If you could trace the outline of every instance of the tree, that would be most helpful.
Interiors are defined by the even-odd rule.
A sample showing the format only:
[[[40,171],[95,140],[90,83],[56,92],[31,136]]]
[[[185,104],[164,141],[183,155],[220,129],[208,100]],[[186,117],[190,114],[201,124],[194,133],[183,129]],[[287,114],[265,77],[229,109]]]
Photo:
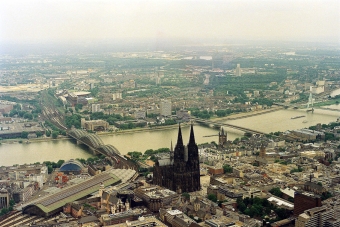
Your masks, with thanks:
[[[15,202],[12,198],[9,202],[10,207],[11,206],[14,206],[15,204]]]
[[[322,192],[321,199],[324,200],[325,200],[333,196],[330,192],[324,192],[323,194]]]
[[[4,215],[4,214],[8,213],[8,209],[6,208],[2,208],[0,212],[0,215]]]
[[[46,131],[45,133],[48,138],[49,136],[50,138],[51,134],[50,130],[46,130]]]
[[[31,113],[27,112],[22,116],[26,119],[32,120],[33,119],[33,115]]]
[[[227,165],[223,165],[224,173],[232,173],[233,172],[233,168],[226,164]]]
[[[188,201],[190,200],[190,194],[186,192],[185,192],[181,194],[183,195],[182,196]]]
[[[214,202],[217,202],[217,198],[216,195],[212,194],[209,194],[208,197],[208,199]]]
[[[293,169],[289,172],[291,173],[298,172],[302,172],[303,170],[303,168],[299,167],[297,169]]]
[[[51,174],[53,171],[53,167],[50,165],[47,166],[48,170],[48,174]]]
[[[55,139],[58,137],[59,133],[58,131],[53,131],[52,134],[52,138]]]
[[[237,138],[232,142],[235,144],[237,144],[238,143],[240,139],[238,138]]]
[[[81,126],[81,116],[77,114],[75,114],[71,116],[66,116],[65,118],[65,122],[67,127],[70,128],[73,126],[77,127],[75,128],[80,128]]]
[[[275,187],[277,188],[271,188],[273,189],[269,190],[270,193],[278,197],[281,197],[283,193],[281,191],[279,187]]]
[[[243,202],[242,198],[237,198],[237,206],[239,210],[243,213],[246,209],[247,208],[245,203]]]
[[[76,104],[75,108],[76,112],[80,112],[78,111],[81,110],[83,106],[82,104]]]
[[[36,133],[37,137],[40,137],[44,134],[42,132],[38,131]]]
[[[21,134],[21,138],[27,138],[29,133],[25,131],[24,130]]]
[[[60,166],[66,161],[62,160],[59,160],[57,163],[58,168],[60,168]]]

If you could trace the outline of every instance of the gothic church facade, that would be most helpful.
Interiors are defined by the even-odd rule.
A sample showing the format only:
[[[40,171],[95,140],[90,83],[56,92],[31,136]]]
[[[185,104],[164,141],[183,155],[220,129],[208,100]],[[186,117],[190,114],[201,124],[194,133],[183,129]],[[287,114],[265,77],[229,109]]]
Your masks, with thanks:
[[[198,191],[200,190],[200,175],[199,160],[198,147],[195,141],[194,133],[193,129],[193,125],[191,125],[190,136],[189,143],[184,147],[182,136],[181,127],[179,126],[178,136],[177,143],[174,150],[171,148],[170,154],[170,158],[161,159],[157,160],[154,167],[153,178],[153,183],[160,186],[165,187],[178,193]]]

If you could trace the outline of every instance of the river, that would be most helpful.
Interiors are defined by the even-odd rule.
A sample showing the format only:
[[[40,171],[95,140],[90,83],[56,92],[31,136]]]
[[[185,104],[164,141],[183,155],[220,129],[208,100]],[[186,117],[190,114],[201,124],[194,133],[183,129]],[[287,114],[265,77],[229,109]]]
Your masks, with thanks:
[[[51,161],[57,161],[61,159],[66,160],[73,158],[87,158],[92,156],[83,146],[76,145],[75,141],[69,140],[60,140],[23,144],[16,143],[0,145],[0,166],[18,164],[41,162],[46,160]],[[282,110],[242,119],[225,121],[228,123],[264,132],[266,133],[280,131],[285,131],[291,129],[297,129],[311,126],[320,123],[325,124],[335,121],[340,116],[340,112],[327,110],[317,109],[313,113],[302,110],[292,110]],[[170,128],[172,129],[159,130],[155,131],[149,130],[133,133],[128,133],[100,136],[105,144],[113,144],[123,155],[130,151],[139,151],[143,152],[148,149],[157,149],[163,147],[170,147],[171,141],[174,147],[176,143],[178,128]],[[196,141],[199,144],[213,141],[218,142],[218,129],[195,125],[194,129]],[[232,140],[243,135],[243,132],[233,129],[225,128],[228,134],[228,139]],[[188,143],[190,128],[187,126],[182,128],[183,139],[185,144]],[[305,116],[305,117],[294,119],[290,118],[297,116]]]

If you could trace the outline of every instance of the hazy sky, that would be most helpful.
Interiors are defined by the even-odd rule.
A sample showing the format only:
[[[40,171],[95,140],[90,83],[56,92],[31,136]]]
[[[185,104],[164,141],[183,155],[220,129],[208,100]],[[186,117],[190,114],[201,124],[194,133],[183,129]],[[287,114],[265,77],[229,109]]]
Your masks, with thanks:
[[[27,42],[72,41],[86,41],[134,39],[168,39],[179,38],[189,40],[201,39],[206,40],[266,40],[340,42],[340,0],[204,0],[144,0],[11,0],[0,0],[0,42],[4,43],[8,42],[17,43]]]

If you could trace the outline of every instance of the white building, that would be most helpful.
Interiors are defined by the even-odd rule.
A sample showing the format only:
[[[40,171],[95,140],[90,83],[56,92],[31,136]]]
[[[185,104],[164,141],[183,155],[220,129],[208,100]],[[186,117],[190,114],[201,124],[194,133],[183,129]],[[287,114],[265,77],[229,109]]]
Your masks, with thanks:
[[[317,81],[316,84],[316,86],[310,86],[310,92],[313,94],[319,94],[324,92],[325,90],[325,81]]]
[[[160,107],[160,114],[163,116],[171,116],[172,112],[171,110],[172,106],[171,100],[161,100]]]

